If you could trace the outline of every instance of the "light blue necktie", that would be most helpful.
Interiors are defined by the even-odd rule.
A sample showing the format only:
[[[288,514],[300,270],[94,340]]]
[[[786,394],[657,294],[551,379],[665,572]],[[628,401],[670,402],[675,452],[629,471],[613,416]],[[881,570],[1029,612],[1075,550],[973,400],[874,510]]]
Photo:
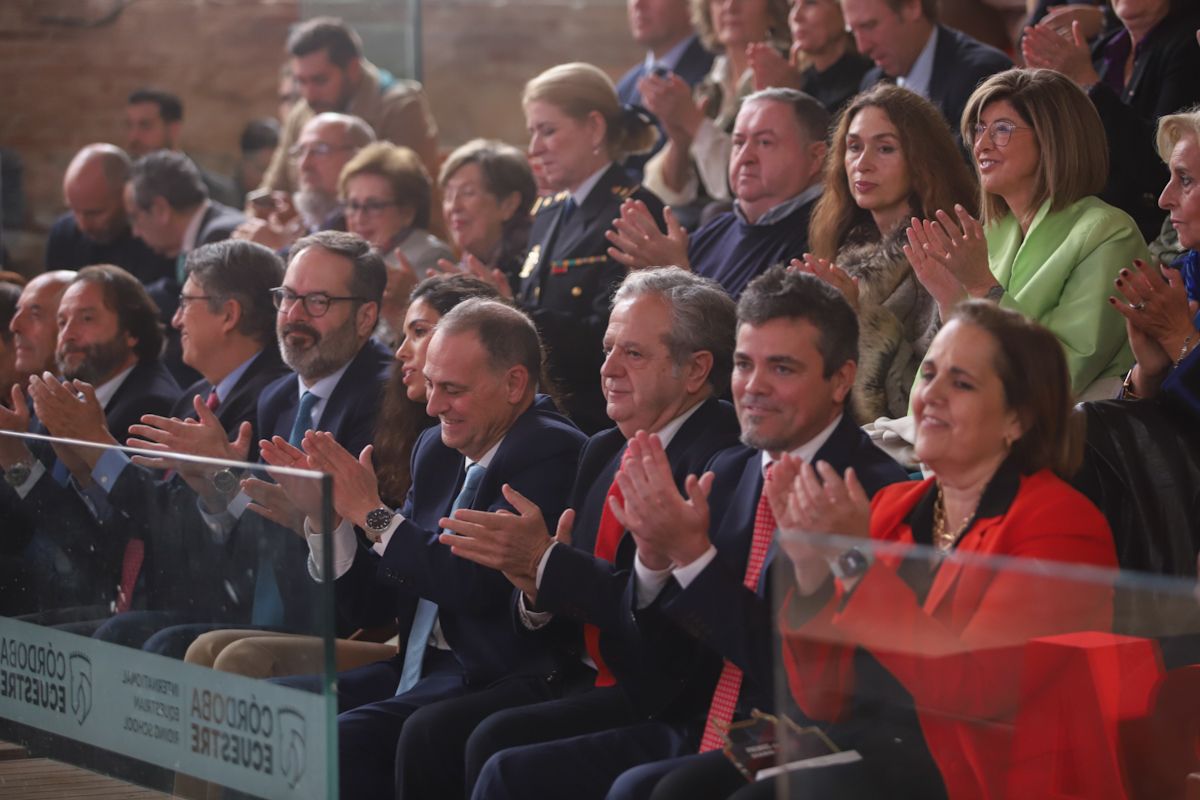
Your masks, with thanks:
[[[438,610],[437,604],[422,597],[418,602],[407,642],[402,673],[395,694],[400,695],[410,690],[420,679],[423,659],[428,641],[432,633]],[[463,487],[452,504],[450,515],[460,508],[469,507],[474,500],[479,485],[487,469],[478,463],[470,465],[467,469]]]
[[[264,548],[260,548],[252,611],[251,624],[277,628],[284,623],[284,613],[283,602],[276,578],[271,552]],[[313,425],[312,414],[313,407],[320,398],[311,392],[305,391],[301,396],[295,420],[288,439],[289,443],[298,447],[304,434]]]

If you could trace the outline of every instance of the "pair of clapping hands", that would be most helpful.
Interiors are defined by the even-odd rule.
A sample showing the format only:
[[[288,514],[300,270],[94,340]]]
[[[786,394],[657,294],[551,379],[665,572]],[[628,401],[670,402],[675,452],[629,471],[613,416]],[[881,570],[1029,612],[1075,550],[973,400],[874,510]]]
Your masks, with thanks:
[[[641,432],[631,439],[616,478],[622,497],[608,498],[609,510],[636,541],[639,559],[649,568],[659,570],[693,562],[710,548],[708,496],[714,479],[713,473],[687,477],[684,495],[677,488],[667,456],[657,436]],[[451,533],[442,533],[441,540],[457,555],[501,571],[529,597],[536,600],[535,582],[538,564],[553,542],[569,544],[574,513],[570,508],[561,515],[553,540],[538,507],[507,485],[502,490],[517,513],[461,510],[439,523]],[[843,479],[825,461],[812,466],[786,454],[774,467],[764,486],[779,528],[786,532],[826,533],[862,537],[869,535],[869,499],[851,469]],[[795,564],[802,591],[828,573],[828,561],[799,537],[783,537],[780,544]]]

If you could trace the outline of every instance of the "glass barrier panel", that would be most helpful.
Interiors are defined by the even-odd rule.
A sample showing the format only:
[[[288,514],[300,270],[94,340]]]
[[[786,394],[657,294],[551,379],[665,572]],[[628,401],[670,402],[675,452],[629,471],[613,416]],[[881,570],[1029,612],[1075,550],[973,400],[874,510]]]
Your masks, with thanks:
[[[23,745],[30,753],[183,797],[217,796],[223,788],[259,798],[323,798],[337,795],[334,679],[336,636],[352,633],[337,626],[332,582],[316,579],[333,573],[327,535],[304,536],[306,517],[312,531],[328,531],[332,514],[329,478],[312,471],[267,469],[260,464],[215,461],[159,451],[103,446],[41,436],[0,434],[0,657],[0,740]]]
[[[780,532],[771,574],[774,639],[774,708],[756,710],[756,718],[732,726],[726,751],[752,780],[774,783],[775,798],[843,796],[1023,798],[1183,798],[1189,774],[1200,771],[1200,588],[1195,581],[1061,561],[993,556],[869,540]],[[1064,534],[1059,551],[1098,564],[1116,563],[1099,543]]]

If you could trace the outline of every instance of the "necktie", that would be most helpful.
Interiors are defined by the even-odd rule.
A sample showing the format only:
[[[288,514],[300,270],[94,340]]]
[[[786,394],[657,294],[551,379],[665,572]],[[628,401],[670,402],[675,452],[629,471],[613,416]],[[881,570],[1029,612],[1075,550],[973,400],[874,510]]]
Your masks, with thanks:
[[[424,654],[437,617],[437,604],[422,597],[418,602],[406,646],[402,673],[395,694],[400,695],[410,690],[420,679]],[[452,505],[450,515],[460,508],[469,507],[474,500],[480,483],[487,469],[476,462],[467,469],[463,486]]]
[[[121,580],[115,605],[115,612],[120,613],[128,611],[131,607],[133,590],[144,559],[144,541],[138,538],[131,538],[127,543],[123,554],[121,572]]]
[[[726,729],[732,719],[743,679],[742,671],[726,659],[716,686],[702,738],[700,752],[708,752],[722,748],[721,732]],[[743,582],[744,586],[752,590],[756,588],[776,526],[774,517],[764,490],[760,495],[755,514],[752,540]],[[768,465],[766,475],[770,476],[772,465]]]
[[[312,411],[314,406],[319,399],[316,395],[306,390],[301,396],[295,419],[287,441],[294,446],[299,447],[305,432],[313,426]]]
[[[623,497],[615,477],[605,497],[605,501],[597,532],[593,555],[614,564],[617,548],[625,530],[610,509],[609,498],[615,498],[619,502],[623,502]],[[590,624],[584,624],[584,637],[586,649],[597,669],[597,674],[594,685],[598,687],[612,686],[616,684],[615,677],[602,659],[599,643],[600,632],[597,626]]]
[[[560,219],[560,223],[564,224],[570,220],[578,206],[572,197],[568,197],[564,205]]]
[[[178,285],[181,286],[186,282],[186,270],[187,252],[180,252],[177,256],[175,266],[175,273]]]
[[[283,625],[285,617],[282,598],[275,573],[272,551],[264,546],[265,538],[260,540],[260,550],[257,568],[251,619],[252,624],[267,627],[277,627]],[[311,392],[305,391],[301,396],[295,420],[288,438],[289,443],[298,447],[305,433],[313,425],[312,410],[319,397]]]
[[[219,399],[216,387],[214,387],[210,392],[206,399],[205,404],[209,410],[215,413],[220,405],[220,399]]]

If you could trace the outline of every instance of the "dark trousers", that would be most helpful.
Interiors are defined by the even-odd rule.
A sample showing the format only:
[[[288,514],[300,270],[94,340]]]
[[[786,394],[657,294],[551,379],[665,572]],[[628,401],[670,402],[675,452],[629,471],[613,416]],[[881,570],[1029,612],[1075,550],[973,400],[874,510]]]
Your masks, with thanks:
[[[498,752],[486,762],[472,795],[473,800],[520,800],[524,798],[560,797],[575,800],[602,800],[615,779],[627,770],[641,764],[682,755],[692,751],[697,744],[673,726],[659,722],[645,722],[580,736],[511,748]]]
[[[424,798],[462,798],[468,796],[467,776],[464,772],[464,743],[493,715],[522,710],[530,704],[538,704],[559,694],[560,687],[540,676],[513,676],[462,696],[440,701],[416,710],[403,726],[395,752],[395,791],[397,799],[417,800]]]
[[[563,697],[494,713],[474,728],[467,740],[465,753],[466,795],[470,796],[485,764],[491,756],[506,749],[583,735],[632,724],[637,721],[626,695],[619,687],[594,688],[590,686],[580,687]],[[589,671],[587,676],[589,685],[595,675]]]

